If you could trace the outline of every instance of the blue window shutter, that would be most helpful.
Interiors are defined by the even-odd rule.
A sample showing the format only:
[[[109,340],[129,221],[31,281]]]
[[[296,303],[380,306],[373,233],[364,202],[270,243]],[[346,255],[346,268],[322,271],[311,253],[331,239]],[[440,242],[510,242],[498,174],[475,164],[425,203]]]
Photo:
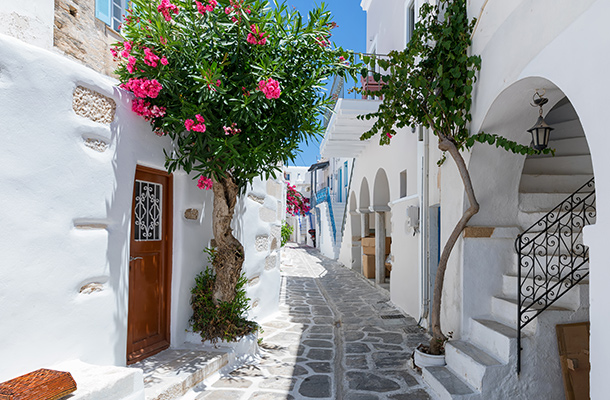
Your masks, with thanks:
[[[111,0],[95,0],[95,16],[106,24],[111,26]]]

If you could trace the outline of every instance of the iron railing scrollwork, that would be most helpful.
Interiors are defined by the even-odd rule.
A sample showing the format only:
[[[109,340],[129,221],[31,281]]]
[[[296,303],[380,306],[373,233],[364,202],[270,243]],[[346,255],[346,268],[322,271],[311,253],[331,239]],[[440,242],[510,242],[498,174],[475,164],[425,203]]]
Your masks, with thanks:
[[[541,313],[548,308],[589,274],[589,258],[588,247],[582,243],[582,229],[587,225],[593,223],[596,215],[595,204],[594,178],[592,178],[529,228],[516,237],[515,245],[518,257],[517,320],[517,373],[520,373],[521,363],[521,339],[523,329]]]

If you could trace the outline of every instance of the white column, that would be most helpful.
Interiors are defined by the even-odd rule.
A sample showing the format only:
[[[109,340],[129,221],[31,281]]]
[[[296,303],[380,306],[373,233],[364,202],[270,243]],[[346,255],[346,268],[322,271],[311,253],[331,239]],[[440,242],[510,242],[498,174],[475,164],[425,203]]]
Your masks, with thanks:
[[[377,284],[385,283],[385,243],[386,237],[385,216],[385,212],[375,212],[375,279]]]

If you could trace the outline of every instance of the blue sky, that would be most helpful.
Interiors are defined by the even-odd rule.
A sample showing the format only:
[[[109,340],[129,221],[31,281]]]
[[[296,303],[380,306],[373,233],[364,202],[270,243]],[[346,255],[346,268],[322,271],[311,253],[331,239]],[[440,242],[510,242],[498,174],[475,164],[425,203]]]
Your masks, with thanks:
[[[330,0],[323,2],[331,12],[334,20],[339,26],[333,30],[333,35],[331,39],[338,46],[360,52],[365,52],[366,32],[366,14],[360,6],[360,0]],[[319,155],[319,141],[310,141],[309,144],[302,143],[300,147],[302,151],[297,156],[294,165],[303,166],[308,166],[316,162]],[[286,4],[294,7],[306,18],[310,10],[322,3],[321,1],[305,0],[285,0]]]

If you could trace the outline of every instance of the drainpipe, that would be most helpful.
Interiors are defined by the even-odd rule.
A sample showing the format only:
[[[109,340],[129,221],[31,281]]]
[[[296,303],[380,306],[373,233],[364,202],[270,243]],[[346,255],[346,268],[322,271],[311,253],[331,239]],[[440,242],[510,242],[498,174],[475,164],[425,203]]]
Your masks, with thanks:
[[[418,324],[426,323],[424,328],[429,329],[430,289],[430,275],[429,270],[430,262],[429,239],[430,241],[429,228],[429,132],[420,126],[418,129],[418,136],[423,142],[421,158],[421,178],[420,209],[420,291],[420,310]]]

